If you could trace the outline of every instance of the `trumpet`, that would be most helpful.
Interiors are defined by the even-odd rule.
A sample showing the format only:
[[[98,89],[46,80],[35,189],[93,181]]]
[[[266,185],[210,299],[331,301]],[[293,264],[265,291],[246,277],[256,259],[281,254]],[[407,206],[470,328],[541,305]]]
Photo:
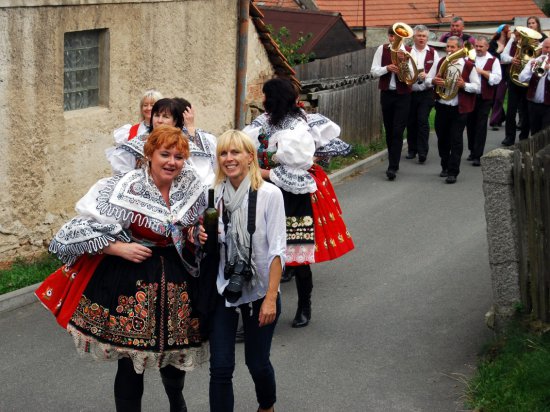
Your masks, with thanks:
[[[418,78],[418,70],[415,62],[412,56],[406,50],[400,50],[402,43],[405,38],[411,38],[413,35],[413,31],[411,27],[405,23],[397,22],[392,27],[393,31],[395,34],[395,38],[390,47],[392,64],[398,66],[399,70],[397,74],[398,79],[410,86],[416,82]],[[398,53],[403,53],[404,57],[400,59]]]
[[[532,63],[532,67],[531,69],[532,73],[536,74],[539,78],[544,76],[547,72],[546,66],[548,62],[549,57],[546,53]]]

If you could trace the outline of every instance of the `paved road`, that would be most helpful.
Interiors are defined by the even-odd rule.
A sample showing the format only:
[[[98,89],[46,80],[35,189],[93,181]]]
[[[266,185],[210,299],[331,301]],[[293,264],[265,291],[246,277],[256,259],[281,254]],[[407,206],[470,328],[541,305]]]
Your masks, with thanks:
[[[314,266],[313,320],[309,327],[299,330],[289,328],[295,309],[296,296],[293,284],[282,284],[283,311],[273,344],[272,359],[276,368],[279,400],[277,411],[462,411],[463,378],[472,374],[478,350],[492,336],[482,320],[491,303],[491,293],[480,169],[464,161],[457,184],[447,185],[438,175],[440,169],[434,137],[426,165],[403,159],[397,180],[389,183],[385,178],[385,164],[379,164],[361,175],[350,178],[336,187],[346,218],[357,246],[354,252],[339,260]],[[38,303],[0,315],[0,411],[97,411],[114,410],[112,392],[115,364],[84,361],[76,356],[71,339]],[[188,374],[185,392],[190,412],[208,411],[208,370],[207,366]],[[236,411],[255,411],[256,406],[240,345],[235,379]],[[157,372],[149,371],[146,375],[144,411],[169,410]],[[490,133],[487,150],[497,147],[502,137],[497,133]]]

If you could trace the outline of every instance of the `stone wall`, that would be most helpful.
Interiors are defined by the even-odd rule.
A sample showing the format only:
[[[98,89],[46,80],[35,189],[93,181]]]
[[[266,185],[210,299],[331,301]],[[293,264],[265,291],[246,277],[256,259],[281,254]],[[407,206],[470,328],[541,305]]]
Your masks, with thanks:
[[[105,0],[0,0],[0,119],[3,127],[0,136],[0,185],[2,192],[0,199],[0,261],[12,260],[16,256],[42,251],[63,222],[74,214],[74,204],[97,179],[111,173],[103,151],[112,144],[112,131],[121,125],[138,121],[138,100],[145,89],[156,88],[166,96],[181,96],[190,100],[196,111],[197,126],[218,134],[234,125],[237,46],[237,2],[233,0],[126,1],[122,3]],[[63,111],[64,33],[92,29],[108,30],[109,48],[109,93],[107,103],[103,106],[71,111]],[[252,69],[248,76],[248,83],[261,82],[272,73],[271,65],[256,38],[250,35],[248,61]]]

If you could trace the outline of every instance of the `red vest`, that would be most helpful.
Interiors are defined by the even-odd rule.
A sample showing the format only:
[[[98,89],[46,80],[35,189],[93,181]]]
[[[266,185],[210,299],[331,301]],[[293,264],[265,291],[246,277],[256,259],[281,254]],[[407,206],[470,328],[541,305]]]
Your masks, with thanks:
[[[475,106],[476,94],[467,92],[465,92],[463,88],[460,88],[458,92],[458,110],[460,114],[469,113],[473,111]],[[461,75],[462,79],[466,82],[469,82],[469,77],[471,72],[475,66],[470,60],[466,59],[464,65]],[[438,63],[437,70],[438,72],[445,58],[442,58]],[[437,95],[436,98],[440,98]]]
[[[137,135],[140,124],[140,123],[133,125],[130,129],[129,133],[128,140],[129,141],[136,137]]]
[[[383,47],[382,57],[381,62],[381,66],[386,66],[392,64],[391,58],[391,54],[389,44],[385,44]],[[411,93],[412,88],[405,83],[400,81],[396,75],[395,79],[396,83],[396,90],[398,94],[407,94]],[[389,90],[392,72],[389,72],[379,78],[379,90]]]
[[[432,46],[428,46],[428,50],[427,50],[424,62],[424,72],[427,74],[433,65],[434,61],[435,50]],[[411,52],[412,48],[411,46],[407,46],[405,47],[408,52]]]
[[[483,100],[493,100],[496,90],[496,85],[490,85],[488,81],[485,77],[480,75],[481,83],[481,96]],[[487,59],[486,63],[483,68],[483,70],[487,70],[491,72],[495,59],[496,58],[492,57]]]
[[[528,87],[527,96],[527,100],[533,101],[535,96],[536,91],[538,84],[541,79],[535,74],[533,74],[529,82]],[[550,89],[547,85],[548,78],[547,80],[546,76],[543,80],[544,82],[544,105],[550,105]]]

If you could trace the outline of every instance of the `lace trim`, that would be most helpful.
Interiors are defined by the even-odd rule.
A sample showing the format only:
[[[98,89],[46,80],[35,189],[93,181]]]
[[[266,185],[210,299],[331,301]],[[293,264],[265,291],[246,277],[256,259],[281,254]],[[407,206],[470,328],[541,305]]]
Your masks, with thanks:
[[[305,170],[299,169],[289,168],[283,165],[282,165],[270,170],[270,178],[272,182],[281,189],[291,193],[297,194],[312,193],[317,190],[317,186],[310,173]]]
[[[315,245],[311,244],[295,244],[291,245],[289,244],[286,249],[286,253],[285,264],[289,266],[303,265],[307,264],[311,264],[315,263]]]
[[[138,159],[144,158],[144,150],[143,152],[144,145],[149,135],[148,131],[147,133],[142,134],[131,140],[126,142],[119,146],[119,147],[128,152]]]
[[[352,146],[338,138],[334,138],[327,144],[323,146],[318,148],[315,153],[315,156],[320,157],[341,156],[345,156],[349,154],[352,150]]]
[[[104,361],[114,361],[124,357],[128,357],[132,360],[136,373],[142,373],[148,368],[159,369],[169,365],[173,366],[180,370],[191,371],[204,363],[208,360],[208,344],[204,343],[197,347],[191,347],[183,349],[163,352],[154,352],[131,349],[124,348],[101,342],[94,338],[82,333],[69,323],[67,330],[72,337],[77,351],[81,357],[90,356],[95,360]]]
[[[310,128],[324,124],[329,122],[330,120],[324,116],[320,114],[316,113],[311,114],[307,115],[307,121]]]

